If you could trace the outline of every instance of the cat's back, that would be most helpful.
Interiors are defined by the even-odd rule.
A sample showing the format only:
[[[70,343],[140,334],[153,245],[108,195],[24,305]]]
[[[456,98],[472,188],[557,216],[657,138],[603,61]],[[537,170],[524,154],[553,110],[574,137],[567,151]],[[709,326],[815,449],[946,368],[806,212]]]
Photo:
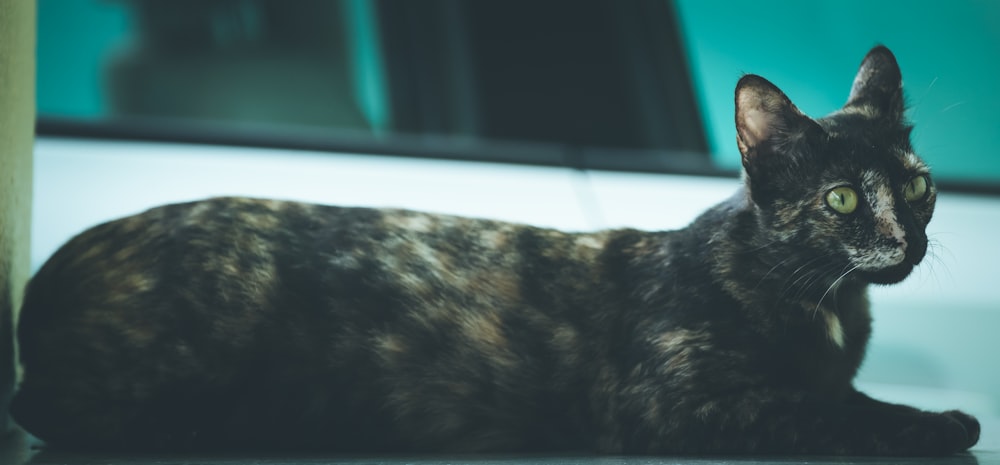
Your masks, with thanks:
[[[93,310],[105,316],[116,311],[131,311],[148,297],[160,301],[166,306],[188,300],[216,304],[246,304],[265,297],[280,277],[276,267],[286,258],[303,263],[313,255],[303,253],[324,240],[340,241],[349,249],[348,239],[365,236],[378,214],[375,210],[342,208],[280,201],[225,197],[193,202],[167,205],[95,226],[77,235],[57,250],[32,279],[28,287],[20,326],[24,332],[52,317],[67,318],[84,315]],[[51,324],[68,324],[71,320],[53,320]],[[153,314],[156,308],[144,308],[144,313]]]
[[[29,284],[28,294],[39,298],[52,293],[44,290],[57,287],[65,298],[61,303],[76,307],[90,303],[101,292],[109,299],[118,299],[160,287],[196,284],[225,301],[247,297],[250,292],[259,294],[293,275],[367,271],[376,264],[386,271],[405,272],[409,267],[444,265],[458,269],[507,256],[512,237],[530,228],[521,225],[393,209],[339,207],[286,201],[225,197],[194,202],[168,205],[92,227],[68,241],[42,267]],[[66,305],[43,305],[34,298],[28,307],[62,307]],[[227,288],[226,282],[242,288]],[[459,255],[468,256],[462,260],[454,260]],[[64,300],[74,295],[75,301]]]
[[[573,267],[586,258],[573,250],[597,250],[592,238],[576,244],[570,235],[516,224],[394,209],[352,208],[273,200],[226,197],[160,207],[93,227],[72,238],[49,259],[29,283],[19,323],[24,365],[35,365],[33,357],[82,338],[89,347],[98,347],[99,335],[125,339],[108,343],[108,351],[120,346],[143,347],[154,338],[172,340],[201,337],[220,340],[234,346],[248,344],[257,333],[257,322],[276,319],[319,318],[386,320],[399,309],[417,310],[430,304],[481,297],[480,306],[521,297],[520,273],[526,268]],[[545,250],[528,264],[525,249]]]

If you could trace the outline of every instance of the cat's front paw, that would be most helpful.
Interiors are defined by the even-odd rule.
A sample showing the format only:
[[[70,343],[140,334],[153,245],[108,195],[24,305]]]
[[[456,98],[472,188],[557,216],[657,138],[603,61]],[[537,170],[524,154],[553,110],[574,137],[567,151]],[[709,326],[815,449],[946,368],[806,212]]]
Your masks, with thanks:
[[[961,450],[969,449],[977,443],[979,439],[981,430],[980,424],[976,418],[963,412],[956,410],[943,412],[942,414],[961,424],[964,428],[966,432],[966,440]]]
[[[950,411],[942,413],[927,413],[901,431],[897,438],[901,443],[901,452],[905,455],[945,455],[967,450],[978,441],[980,432],[979,422],[973,417],[960,411]]]

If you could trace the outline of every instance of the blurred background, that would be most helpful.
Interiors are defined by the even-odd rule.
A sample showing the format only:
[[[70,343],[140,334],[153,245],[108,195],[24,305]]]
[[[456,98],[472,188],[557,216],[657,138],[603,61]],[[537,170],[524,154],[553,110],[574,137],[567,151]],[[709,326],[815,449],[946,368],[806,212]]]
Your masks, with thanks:
[[[240,122],[275,134],[294,129],[363,142],[395,135],[446,136],[468,142],[495,141],[538,142],[615,150],[615,158],[637,157],[642,161],[592,161],[596,167],[663,171],[666,155],[630,151],[710,153],[711,168],[733,171],[740,167],[732,119],[732,86],[741,73],[762,74],[777,84],[807,113],[819,116],[841,106],[863,52],[880,42],[891,47],[903,67],[917,144],[940,180],[998,185],[1000,157],[990,155],[1000,143],[996,111],[1000,101],[992,81],[1000,72],[1000,4],[989,0],[947,2],[914,0],[902,7],[895,1],[842,0],[733,2],[720,0],[634,1],[423,0],[419,2],[364,0],[297,0],[293,5],[271,0],[43,0],[39,1],[38,110],[42,118],[128,122],[180,133],[194,124],[232,132]],[[705,169],[705,165],[691,162],[666,171]]]
[[[863,55],[880,42],[894,51],[902,69],[917,150],[929,163],[942,194],[930,229],[934,253],[905,284],[872,290],[876,331],[858,383],[878,397],[938,409],[960,407],[982,415],[1000,415],[1000,341],[1000,292],[997,287],[1000,219],[1000,104],[1000,2],[988,0],[914,1],[831,0],[799,1],[643,0],[420,0],[38,0],[38,136],[36,140],[32,256],[35,270],[65,240],[88,226],[163,203],[220,195],[247,195],[350,205],[392,206],[509,220],[574,230],[629,226],[651,229],[679,228],[738,187],[739,158],[733,125],[733,87],[743,73],[761,74],[779,86],[804,112],[818,117],[842,106]]]

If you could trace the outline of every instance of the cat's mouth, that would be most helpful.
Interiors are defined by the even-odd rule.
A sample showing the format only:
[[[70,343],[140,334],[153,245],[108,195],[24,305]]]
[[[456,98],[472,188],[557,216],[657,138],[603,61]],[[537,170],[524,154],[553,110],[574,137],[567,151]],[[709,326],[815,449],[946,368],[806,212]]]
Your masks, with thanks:
[[[898,283],[905,279],[912,271],[915,266],[907,261],[903,261],[902,263],[889,267],[877,270],[862,270],[860,269],[856,271],[857,275],[863,280],[872,284],[883,284],[885,285]]]
[[[926,247],[925,245],[909,252],[899,264],[894,265],[879,269],[873,270],[858,269],[857,272],[860,278],[872,284],[895,284],[905,279],[911,273],[915,266],[921,262],[925,254]]]
[[[927,248],[926,241],[920,241],[913,244],[910,248],[905,251],[905,254],[897,264],[880,267],[870,267],[859,266],[855,272],[856,277],[866,282],[873,284],[895,284],[905,279],[912,271],[923,259],[926,253]]]

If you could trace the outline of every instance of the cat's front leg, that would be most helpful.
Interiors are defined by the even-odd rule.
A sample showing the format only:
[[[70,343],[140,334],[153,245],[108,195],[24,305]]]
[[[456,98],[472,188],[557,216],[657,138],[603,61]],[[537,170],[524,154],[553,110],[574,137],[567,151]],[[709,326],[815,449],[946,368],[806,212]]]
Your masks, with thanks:
[[[960,412],[931,413],[856,397],[834,399],[814,393],[778,388],[756,387],[725,392],[691,392],[681,396],[671,395],[672,403],[666,409],[667,397],[654,401],[659,413],[655,419],[649,410],[636,412],[635,422],[624,430],[623,452],[633,453],[792,454],[914,456],[941,456],[963,451],[975,444],[979,433],[978,421]]]
[[[854,389],[847,398],[847,403],[854,408],[860,409],[865,416],[875,421],[901,418],[912,424],[903,428],[892,442],[901,443],[902,447],[916,449],[932,447],[936,444],[942,449],[967,450],[978,442],[981,430],[979,422],[975,417],[957,410],[942,412],[926,412],[909,406],[878,401]],[[892,443],[879,445],[888,449],[894,447]],[[892,428],[892,421],[885,427]],[[906,446],[905,442],[910,442],[910,446]]]

